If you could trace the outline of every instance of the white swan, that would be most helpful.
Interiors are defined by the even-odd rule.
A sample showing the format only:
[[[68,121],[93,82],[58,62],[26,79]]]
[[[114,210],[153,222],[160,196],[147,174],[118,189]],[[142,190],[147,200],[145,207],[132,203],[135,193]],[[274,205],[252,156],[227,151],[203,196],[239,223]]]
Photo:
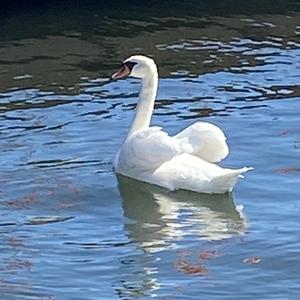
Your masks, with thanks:
[[[119,79],[128,76],[133,76],[142,80],[142,86],[134,120],[129,133],[118,152],[114,161],[114,168],[116,173],[164,187],[170,190],[182,189],[205,193],[224,193],[232,190],[238,178],[244,173],[251,169],[246,167],[234,170],[222,168],[215,164],[227,156],[229,152],[225,136],[221,129],[214,125],[206,122],[198,122],[185,129],[178,134],[171,137],[159,127],[149,127],[154,106],[158,82],[158,74],[155,62],[146,56],[134,55],[124,61],[120,70],[112,75],[112,79]]]

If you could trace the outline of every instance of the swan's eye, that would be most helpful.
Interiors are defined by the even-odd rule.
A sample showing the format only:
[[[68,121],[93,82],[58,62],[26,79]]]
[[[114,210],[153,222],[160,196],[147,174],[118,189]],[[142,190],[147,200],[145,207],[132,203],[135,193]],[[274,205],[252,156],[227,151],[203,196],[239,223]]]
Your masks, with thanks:
[[[129,61],[122,64],[123,67],[125,64],[130,71],[131,72],[133,68],[137,63],[135,62],[131,62]]]

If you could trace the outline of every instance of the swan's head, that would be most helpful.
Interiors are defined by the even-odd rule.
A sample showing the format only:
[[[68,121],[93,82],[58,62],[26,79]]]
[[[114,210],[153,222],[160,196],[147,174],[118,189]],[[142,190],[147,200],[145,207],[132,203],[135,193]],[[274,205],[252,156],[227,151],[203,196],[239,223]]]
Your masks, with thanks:
[[[123,61],[122,65],[120,70],[112,75],[112,79],[116,80],[130,76],[143,79],[151,74],[153,74],[157,72],[157,68],[155,63],[154,60],[148,57],[140,55],[135,55],[130,57]]]

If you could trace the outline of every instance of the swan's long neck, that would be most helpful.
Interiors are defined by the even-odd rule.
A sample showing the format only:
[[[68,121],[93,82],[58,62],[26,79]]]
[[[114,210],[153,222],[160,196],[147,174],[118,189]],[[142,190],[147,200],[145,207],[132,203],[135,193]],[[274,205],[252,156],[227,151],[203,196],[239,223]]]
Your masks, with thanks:
[[[154,107],[154,104],[156,96],[158,83],[158,74],[156,68],[151,71],[142,80],[142,85],[141,90],[139,96],[139,101],[137,105],[135,117],[129,133],[129,135],[140,129],[147,128],[149,127]]]

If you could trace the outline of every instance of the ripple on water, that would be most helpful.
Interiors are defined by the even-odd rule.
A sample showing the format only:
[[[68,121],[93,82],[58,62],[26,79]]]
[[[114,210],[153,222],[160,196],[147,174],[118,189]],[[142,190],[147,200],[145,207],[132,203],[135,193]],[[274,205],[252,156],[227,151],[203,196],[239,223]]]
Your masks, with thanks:
[[[81,9],[79,18],[71,10],[62,23],[57,21],[59,11],[55,10],[55,20],[43,15],[43,24],[62,24],[64,29],[30,38],[21,38],[11,42],[0,41],[1,66],[0,121],[0,203],[1,207],[0,240],[0,294],[7,299],[116,299],[163,297],[167,298],[252,299],[283,299],[299,297],[297,252],[299,248],[298,230],[299,166],[299,71],[298,14],[287,16],[283,14],[253,15],[208,16],[163,18],[159,16],[141,21],[130,15],[123,18],[102,17],[93,12],[88,21]],[[139,91],[139,81],[131,79],[111,83],[107,78],[127,55],[135,52],[153,54],[159,64],[161,79],[153,122],[157,125],[167,127],[170,133],[175,133],[195,121],[203,119],[220,125],[228,136],[231,153],[222,165],[235,167],[252,166],[256,169],[240,181],[233,195],[209,196],[181,191],[176,193],[124,178],[116,179],[112,171],[113,156],[126,135],[134,113]],[[4,32],[26,34],[29,20],[21,31],[12,20],[8,26],[3,18]]]

